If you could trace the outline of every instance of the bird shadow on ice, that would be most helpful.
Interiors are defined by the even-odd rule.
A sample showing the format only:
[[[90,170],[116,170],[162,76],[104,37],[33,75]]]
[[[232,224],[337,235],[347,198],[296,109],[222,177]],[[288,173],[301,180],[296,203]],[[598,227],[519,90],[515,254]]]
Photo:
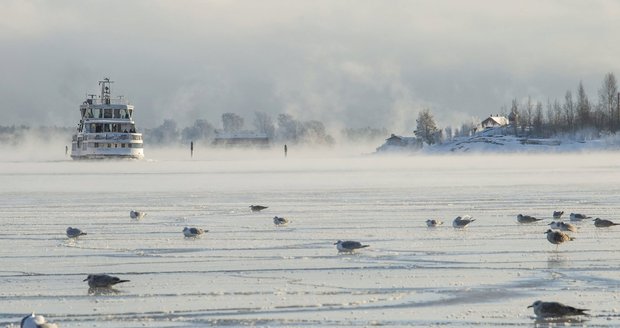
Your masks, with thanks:
[[[110,287],[90,287],[88,290],[88,295],[100,296],[115,295],[121,294],[122,292],[114,288]]]
[[[547,259],[547,268],[550,269],[565,268],[570,266],[570,258],[560,253],[553,252],[551,253],[550,253]]]
[[[530,318],[534,319],[535,327],[547,327],[568,326],[572,326],[573,324],[578,325],[582,325],[589,320],[587,317],[566,317],[548,318],[532,317]]]

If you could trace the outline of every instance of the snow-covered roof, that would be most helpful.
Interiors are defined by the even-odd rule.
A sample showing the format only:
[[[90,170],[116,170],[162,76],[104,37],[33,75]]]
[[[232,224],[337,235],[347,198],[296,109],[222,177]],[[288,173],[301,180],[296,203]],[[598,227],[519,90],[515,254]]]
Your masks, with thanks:
[[[504,126],[509,124],[509,119],[503,116],[491,116],[486,119],[482,121],[480,125],[483,127],[490,126]]]

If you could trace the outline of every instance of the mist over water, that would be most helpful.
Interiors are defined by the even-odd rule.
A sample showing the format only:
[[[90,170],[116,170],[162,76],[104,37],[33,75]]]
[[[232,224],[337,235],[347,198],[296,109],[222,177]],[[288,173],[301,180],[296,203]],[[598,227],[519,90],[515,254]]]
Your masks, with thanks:
[[[554,210],[585,213],[590,216],[620,221],[618,173],[620,156],[616,153],[563,154],[379,156],[341,150],[298,149],[291,146],[285,159],[282,149],[225,151],[196,147],[193,160],[186,149],[146,149],[144,161],[72,161],[64,156],[64,146],[46,148],[34,160],[27,157],[0,160],[0,221],[5,226],[0,235],[0,327],[18,323],[21,317],[35,310],[64,327],[123,327],[145,325],[154,327],[219,325],[302,326],[358,326],[378,324],[397,326],[530,326],[535,322],[527,306],[538,300],[558,301],[591,310],[588,326],[612,327],[618,318],[618,258],[620,229],[596,229],[590,221],[579,222],[575,240],[558,247],[549,243],[543,234]],[[132,281],[118,286],[118,293],[89,295],[84,278],[91,273],[109,273]],[[354,254],[338,254],[333,243],[340,239],[358,240],[371,246]],[[465,231],[451,228],[452,218],[467,213],[477,219]],[[181,231],[185,225],[211,230],[200,239],[185,239]],[[71,225],[89,233],[76,241],[68,241],[63,232]],[[520,213],[546,219],[530,225],[517,224],[516,215]],[[128,218],[131,208],[149,213],[139,223]],[[274,227],[273,216],[283,216],[293,221],[286,227]],[[445,225],[429,230],[424,223],[430,218],[442,219]],[[252,213],[248,208],[252,203],[269,206],[264,212]]]

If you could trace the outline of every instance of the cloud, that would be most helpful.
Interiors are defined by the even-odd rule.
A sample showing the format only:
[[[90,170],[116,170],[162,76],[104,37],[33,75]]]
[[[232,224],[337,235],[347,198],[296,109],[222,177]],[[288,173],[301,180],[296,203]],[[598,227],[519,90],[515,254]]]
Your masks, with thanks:
[[[473,116],[481,117],[497,112],[513,98],[531,97],[545,102],[547,98],[562,98],[566,90],[575,89],[581,79],[593,99],[605,73],[617,71],[617,54],[620,50],[612,35],[620,28],[620,5],[612,1],[523,1],[518,3],[483,0],[467,1],[382,1],[370,2],[348,1],[93,1],[63,0],[51,2],[30,0],[8,0],[0,3],[0,51],[4,54],[0,66],[0,111],[4,124],[50,124],[74,126],[78,117],[78,106],[87,93],[97,92],[97,81],[104,77],[115,79],[114,91],[127,97],[136,107],[138,124],[144,127],[156,127],[166,118],[174,118],[182,126],[204,117],[218,126],[223,112],[236,112],[250,121],[255,111],[263,111],[272,115],[287,112],[303,120],[320,119],[330,126],[384,126],[396,130],[411,131],[419,109],[430,108],[441,125],[457,125]]]

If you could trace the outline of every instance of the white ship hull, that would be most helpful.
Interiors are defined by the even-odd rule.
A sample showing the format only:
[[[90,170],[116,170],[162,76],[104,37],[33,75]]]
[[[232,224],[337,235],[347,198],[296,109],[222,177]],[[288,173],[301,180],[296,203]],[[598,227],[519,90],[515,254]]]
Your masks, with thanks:
[[[73,136],[71,156],[74,159],[144,159],[144,154],[142,146],[142,135],[139,133],[80,133]]]

